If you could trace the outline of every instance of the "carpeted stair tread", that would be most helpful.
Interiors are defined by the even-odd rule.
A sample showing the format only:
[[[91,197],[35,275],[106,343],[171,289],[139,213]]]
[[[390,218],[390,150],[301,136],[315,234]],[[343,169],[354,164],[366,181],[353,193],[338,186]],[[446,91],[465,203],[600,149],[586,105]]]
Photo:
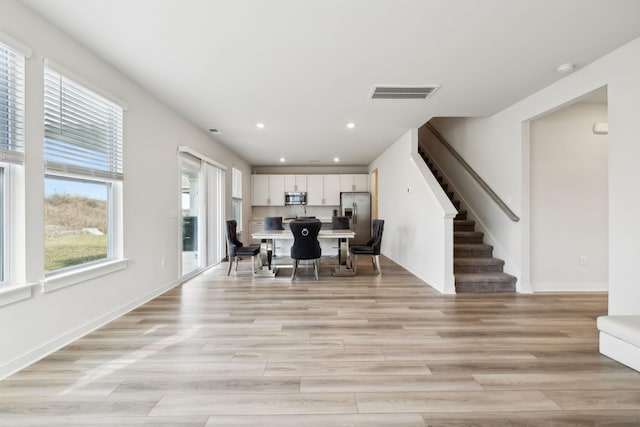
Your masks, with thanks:
[[[467,218],[467,214],[468,214],[467,210],[458,210],[458,212],[454,219],[455,220],[466,220]]]
[[[461,244],[454,243],[454,256],[471,257],[490,257],[494,248],[490,245],[479,243],[459,243]]]
[[[504,261],[500,259],[491,257],[477,257],[459,258],[454,258],[454,270],[455,274],[470,273],[499,272],[503,272]]]
[[[494,272],[492,273],[468,273],[456,274],[455,277],[456,291],[469,292],[511,292],[515,291],[516,278],[508,274],[500,272]]]
[[[454,231],[454,244],[463,244],[467,243],[471,244],[476,243],[482,243],[484,235],[484,233],[475,231]]]
[[[471,220],[462,220],[454,219],[453,224],[454,222],[454,232],[457,231],[474,231],[475,227],[475,221]]]

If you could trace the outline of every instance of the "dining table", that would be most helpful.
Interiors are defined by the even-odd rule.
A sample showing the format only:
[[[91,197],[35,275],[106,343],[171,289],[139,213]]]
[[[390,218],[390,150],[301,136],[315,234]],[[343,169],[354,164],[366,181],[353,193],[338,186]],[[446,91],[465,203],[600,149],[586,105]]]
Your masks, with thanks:
[[[254,275],[258,277],[275,277],[279,268],[288,267],[292,267],[292,265],[274,264],[269,262],[268,247],[274,247],[275,240],[294,240],[291,230],[259,230],[251,234],[252,239],[261,240],[259,258],[259,265],[256,269]],[[339,243],[337,264],[331,268],[333,276],[354,276],[355,274],[350,263],[349,248],[349,239],[355,238],[355,232],[350,229],[321,229],[318,235],[318,239],[337,239]]]

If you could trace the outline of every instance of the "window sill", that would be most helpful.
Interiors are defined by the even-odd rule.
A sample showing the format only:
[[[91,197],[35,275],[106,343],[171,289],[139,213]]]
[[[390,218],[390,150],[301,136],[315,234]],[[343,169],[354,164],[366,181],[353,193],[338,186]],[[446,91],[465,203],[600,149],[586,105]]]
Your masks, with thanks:
[[[4,306],[20,301],[31,298],[32,296],[32,287],[37,284],[30,284],[8,285],[0,287],[0,307]]]
[[[62,273],[52,275],[41,281],[42,293],[48,293],[70,286],[74,285],[122,270],[127,269],[129,258],[122,258],[124,259],[112,260],[94,265]]]

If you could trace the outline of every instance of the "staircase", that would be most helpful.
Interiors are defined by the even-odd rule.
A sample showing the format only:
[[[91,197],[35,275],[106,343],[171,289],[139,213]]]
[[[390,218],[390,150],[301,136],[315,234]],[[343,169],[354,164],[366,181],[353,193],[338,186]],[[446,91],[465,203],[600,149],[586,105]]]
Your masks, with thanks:
[[[419,153],[459,213],[454,219],[454,271],[456,292],[515,292],[516,278],[503,272],[504,261],[493,257],[493,247],[483,243],[483,233],[475,231],[475,221],[467,219],[467,210],[460,210],[460,201],[454,199],[454,193],[448,189],[448,184],[444,183],[443,178],[423,151],[419,149]]]

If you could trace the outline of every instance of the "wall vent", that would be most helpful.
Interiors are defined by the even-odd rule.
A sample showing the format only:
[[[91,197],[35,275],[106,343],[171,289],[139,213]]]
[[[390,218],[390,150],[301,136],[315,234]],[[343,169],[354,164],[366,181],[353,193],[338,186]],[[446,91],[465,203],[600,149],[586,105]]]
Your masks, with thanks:
[[[441,86],[437,85],[404,86],[395,85],[381,85],[377,86],[374,86],[371,96],[372,99],[427,99]]]

